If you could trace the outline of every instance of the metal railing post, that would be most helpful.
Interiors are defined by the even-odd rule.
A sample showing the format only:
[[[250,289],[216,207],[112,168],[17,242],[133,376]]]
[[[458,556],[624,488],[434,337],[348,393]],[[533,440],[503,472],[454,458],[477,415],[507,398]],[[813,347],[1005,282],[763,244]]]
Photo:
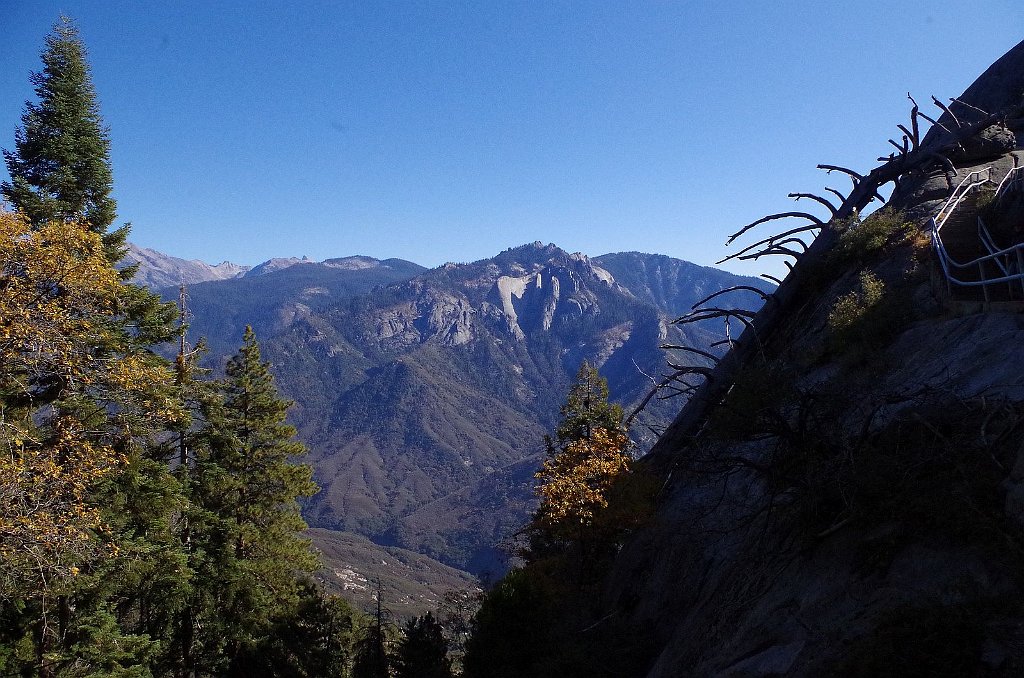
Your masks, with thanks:
[[[1018,278],[1021,285],[1022,290],[1022,294],[1024,294],[1024,257],[1022,257],[1022,252],[1020,247],[1017,247],[1015,250],[1017,262],[1017,272],[1018,276],[1023,276]]]
[[[985,303],[989,303],[989,297],[984,270],[984,262],[980,261],[978,262],[979,272],[979,280],[981,281],[981,285],[983,293],[983,296]]]

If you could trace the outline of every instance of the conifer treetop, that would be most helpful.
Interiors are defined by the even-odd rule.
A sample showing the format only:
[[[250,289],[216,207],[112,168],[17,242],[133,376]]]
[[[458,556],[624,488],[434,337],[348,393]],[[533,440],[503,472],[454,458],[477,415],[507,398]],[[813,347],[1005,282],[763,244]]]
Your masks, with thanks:
[[[20,125],[16,130],[14,152],[4,149],[3,154],[12,181],[0,183],[0,193],[36,225],[51,221],[85,221],[96,233],[105,234],[116,217],[116,201],[110,196],[113,182],[109,154],[109,132],[103,123],[87,60],[87,52],[71,19],[62,16],[46,40],[46,46],[41,55],[43,69],[29,75],[38,101],[27,101]]]

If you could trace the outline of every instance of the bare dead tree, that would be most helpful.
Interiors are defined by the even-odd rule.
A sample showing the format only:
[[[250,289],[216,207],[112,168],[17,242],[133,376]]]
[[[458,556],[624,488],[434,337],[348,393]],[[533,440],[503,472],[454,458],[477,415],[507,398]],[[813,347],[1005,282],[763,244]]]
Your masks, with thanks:
[[[756,294],[761,297],[764,301],[768,301],[773,298],[771,294],[765,292],[761,289],[753,286],[745,285],[734,285],[715,292],[692,305],[690,310],[695,310],[715,298],[726,294],[741,291],[748,291]]]
[[[951,183],[950,174],[956,175],[956,169],[947,156],[962,147],[962,142],[1009,114],[1007,110],[992,114],[954,99],[981,115],[972,123],[964,122],[936,98],[932,102],[952,120],[953,129],[922,112],[916,100],[908,93],[911,104],[909,127],[900,124],[896,126],[903,134],[901,143],[889,140],[898,152],[879,159],[881,164],[866,174],[835,164],[819,164],[818,169],[844,174],[851,179],[852,187],[848,195],[828,186],[824,190],[840,199],[838,206],[820,196],[809,193],[792,193],[789,197],[812,199],[830,212],[827,222],[808,212],[784,212],[768,215],[746,225],[728,238],[726,246],[762,224],[795,217],[806,222],[800,226],[759,240],[720,261],[757,259],[763,256],[778,255],[794,258],[795,265],[785,261],[791,273],[783,280],[764,275],[780,285],[771,296],[775,303],[765,305],[755,314],[742,309],[704,308],[703,304],[718,296],[713,294],[674,322],[683,324],[718,318],[727,323],[735,318],[745,326],[738,340],[728,339],[729,351],[718,361],[699,387],[686,392],[692,397],[653,451],[692,436],[703,427],[708,412],[720,402],[734,381],[734,376],[778,326],[789,305],[799,298],[798,292],[817,262],[821,261],[838,241],[843,222],[875,201],[886,202],[879,189],[890,182],[898,189],[902,178],[909,173],[924,173],[938,164],[946,174],[947,183]],[[919,118],[946,132],[946,136],[936,135],[930,139],[922,139]],[[810,245],[796,236],[817,231]],[[745,340],[748,334],[758,340]]]
[[[684,345],[668,344],[664,344],[659,347],[663,350],[680,350],[698,355],[709,360],[715,365],[721,359],[712,353],[699,349]]]

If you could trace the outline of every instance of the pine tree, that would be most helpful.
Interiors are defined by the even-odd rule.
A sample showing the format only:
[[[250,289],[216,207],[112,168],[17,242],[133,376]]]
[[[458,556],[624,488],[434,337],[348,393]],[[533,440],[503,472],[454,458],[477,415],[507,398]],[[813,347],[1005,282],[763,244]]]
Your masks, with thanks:
[[[594,430],[600,428],[610,431],[622,430],[623,424],[623,409],[617,404],[609,402],[609,390],[607,380],[601,377],[597,369],[584,360],[577,372],[574,385],[570,389],[566,401],[560,408],[562,419],[556,431],[555,438],[547,437],[545,441],[549,458],[571,442],[589,438]]]
[[[312,572],[319,565],[308,540],[299,534],[307,527],[300,515],[297,499],[316,493],[309,466],[291,463],[305,452],[304,446],[293,439],[296,430],[284,421],[290,402],[279,397],[268,364],[263,362],[254,332],[247,326],[240,352],[229,361],[219,395],[203,404],[205,441],[195,452],[195,464],[189,478],[195,508],[191,521],[191,536],[199,585],[194,601],[197,662],[212,662],[204,669],[215,672],[248,653],[268,636],[276,618],[289,614],[297,604],[301,574]]]
[[[564,613],[555,604],[552,592],[547,586],[547,580],[538,574],[533,567],[522,569],[512,569],[488,592],[474,618],[463,661],[463,677],[468,678],[513,678],[542,675],[541,668],[553,653],[553,622],[559,613]]]
[[[325,594],[314,581],[304,583],[299,593],[299,603],[293,613],[277,620],[269,638],[251,653],[246,663],[249,676],[269,675],[299,678],[316,678],[347,675],[347,668],[352,657],[356,622],[359,615],[346,601],[336,596]]]
[[[403,629],[404,635],[399,644],[397,654],[398,678],[452,678],[452,664],[448,654],[448,646],[442,626],[432,613],[429,613],[408,621]]]
[[[387,651],[386,643],[382,596],[383,588],[381,580],[377,578],[376,583],[376,613],[372,623],[365,629],[361,638],[356,642],[352,672],[352,678],[390,678],[390,671],[391,659]]]
[[[51,221],[82,221],[98,234],[104,235],[115,219],[116,203],[110,194],[112,189],[108,131],[102,120],[86,57],[86,51],[72,21],[62,16],[46,40],[46,48],[42,53],[43,70],[29,76],[39,102],[27,102],[15,140],[17,150],[3,152],[11,180],[0,187],[5,198],[37,225]]]

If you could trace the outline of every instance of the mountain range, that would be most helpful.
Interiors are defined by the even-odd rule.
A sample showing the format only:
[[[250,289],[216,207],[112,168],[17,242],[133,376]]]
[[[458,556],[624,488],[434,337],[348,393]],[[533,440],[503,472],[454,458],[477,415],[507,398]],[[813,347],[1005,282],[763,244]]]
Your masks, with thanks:
[[[709,350],[721,338],[720,329],[670,323],[701,298],[736,283],[768,288],[770,284],[664,256],[631,252],[589,257],[537,241],[470,264],[448,264],[431,270],[404,260],[349,257],[318,262],[279,258],[251,268],[224,263],[212,267],[133,247],[131,261],[140,264],[135,279],[177,300],[179,283],[186,281],[190,339],[206,338],[208,366],[217,371],[240,343],[245,324],[253,326],[283,394],[295,401],[290,415],[307,447],[321,491],[304,506],[305,519],[314,527],[361,534],[381,546],[406,548],[475,574],[500,571],[502,564],[495,546],[523,525],[534,505],[533,477],[543,453],[543,437],[557,425],[559,408],[582,360],[590,361],[609,381],[612,397],[630,410],[666,370],[665,342]],[[646,451],[682,403],[654,398],[632,426],[637,455]],[[747,292],[741,304],[756,309],[761,298]],[[696,355],[682,352],[672,360],[692,363]]]

